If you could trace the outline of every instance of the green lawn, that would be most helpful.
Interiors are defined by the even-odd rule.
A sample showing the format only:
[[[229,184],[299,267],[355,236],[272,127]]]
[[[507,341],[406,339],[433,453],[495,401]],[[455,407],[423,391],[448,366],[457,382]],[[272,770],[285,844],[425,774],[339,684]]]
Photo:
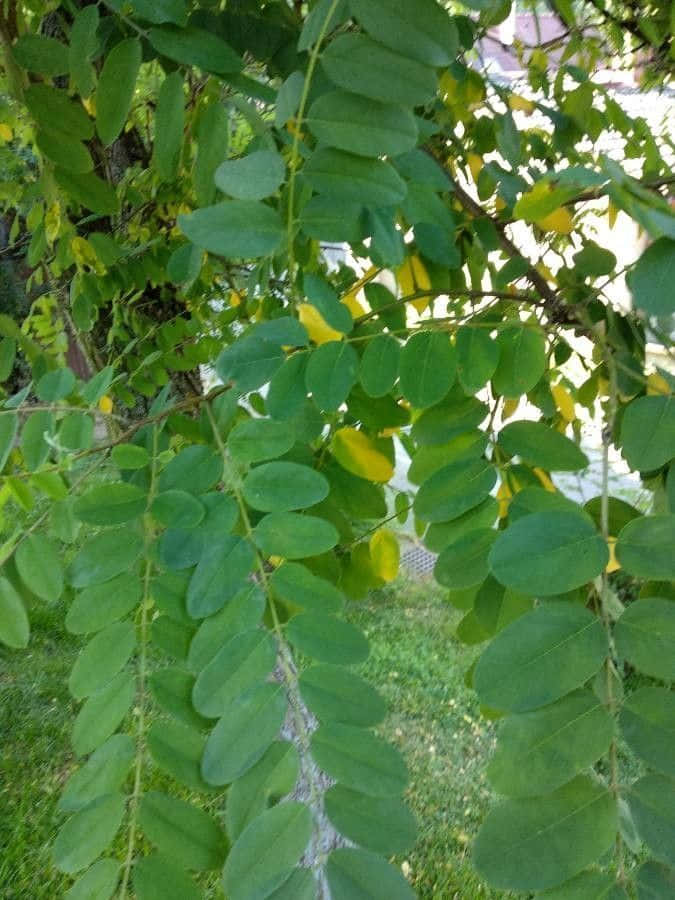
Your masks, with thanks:
[[[442,593],[430,583],[402,582],[353,607],[351,616],[368,634],[373,650],[363,672],[386,696],[392,712],[382,731],[405,753],[412,774],[408,798],[419,820],[419,840],[410,853],[398,859],[421,898],[445,900],[502,896],[483,888],[470,867],[469,846],[490,797],[481,769],[492,742],[492,728],[479,718],[476,702],[464,684],[464,673],[476,652],[461,646],[452,635],[460,615],[445,603]],[[63,895],[67,881],[49,866],[49,848],[60,820],[55,808],[62,784],[74,765],[68,737],[75,710],[65,684],[80,642],[63,632],[63,608],[38,606],[32,611],[32,637],[28,651],[14,653],[0,648],[0,807],[0,893],[4,900],[53,900]]]

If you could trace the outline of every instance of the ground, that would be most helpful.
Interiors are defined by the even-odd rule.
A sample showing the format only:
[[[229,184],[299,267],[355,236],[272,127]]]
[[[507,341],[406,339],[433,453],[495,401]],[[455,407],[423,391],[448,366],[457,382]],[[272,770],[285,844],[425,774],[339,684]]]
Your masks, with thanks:
[[[419,821],[419,841],[409,853],[395,860],[407,874],[419,896],[425,900],[465,900],[501,896],[481,886],[469,862],[470,842],[488,805],[489,792],[481,771],[493,740],[491,726],[480,718],[475,699],[464,685],[464,674],[476,652],[459,644],[452,634],[460,616],[447,604],[438,588],[428,581],[402,581],[352,607],[351,616],[367,633],[373,650],[363,673],[382,690],[392,710],[382,732],[403,750],[412,773],[408,799]],[[68,739],[75,709],[67,689],[67,677],[81,642],[65,633],[63,607],[39,605],[32,610],[33,635],[27,652],[0,650],[0,848],[0,892],[5,900],[53,900],[63,895],[67,880],[49,866],[49,848],[61,819],[55,808],[63,782],[74,765]]]

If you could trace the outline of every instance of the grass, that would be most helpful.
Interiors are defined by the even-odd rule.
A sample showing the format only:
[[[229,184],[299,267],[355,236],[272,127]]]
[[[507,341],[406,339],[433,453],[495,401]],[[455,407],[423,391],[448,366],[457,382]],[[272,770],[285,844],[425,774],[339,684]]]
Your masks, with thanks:
[[[382,731],[405,754],[412,775],[408,799],[419,821],[419,841],[407,855],[397,859],[421,898],[449,900],[503,896],[482,887],[469,862],[469,844],[487,807],[490,795],[481,770],[493,740],[492,728],[479,718],[476,702],[462,679],[476,651],[461,646],[452,635],[459,616],[446,603],[441,592],[430,583],[404,582],[352,607],[351,616],[368,634],[373,652],[363,672],[384,694],[392,711]],[[62,818],[55,808],[61,788],[76,763],[68,741],[76,708],[67,691],[67,678],[81,642],[64,632],[62,607],[39,605],[32,612],[32,637],[28,652],[0,651],[0,726],[2,762],[0,769],[0,892],[4,900],[49,900],[63,896],[69,881],[50,866],[49,848]]]

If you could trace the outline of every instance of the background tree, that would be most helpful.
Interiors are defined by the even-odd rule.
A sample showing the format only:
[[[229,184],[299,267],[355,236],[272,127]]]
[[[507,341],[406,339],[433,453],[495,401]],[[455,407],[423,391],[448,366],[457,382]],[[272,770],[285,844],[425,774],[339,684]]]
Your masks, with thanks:
[[[372,732],[385,713],[379,695],[348,668],[368,655],[367,639],[339,616],[347,600],[396,577],[399,545],[389,522],[411,517],[425,544],[439,554],[434,575],[466,613],[459,634],[486,647],[469,677],[489,717],[503,719],[489,775],[502,800],[487,817],[473,851],[477,870],[495,887],[550,897],[672,896],[673,875],[673,579],[675,414],[670,376],[647,361],[647,342],[662,342],[673,308],[675,220],[668,203],[670,140],[629,115],[592,74],[607,48],[641,53],[647,79],[665,81],[673,68],[670,4],[552,3],[564,31],[549,47],[519,45],[532,100],[480,69],[480,40],[510,13],[510,3],[477,0],[444,8],[433,0],[322,0],[311,2],[9,2],[0,20],[6,97],[3,108],[4,282],[13,286],[0,321],[0,370],[7,389],[0,413],[1,501],[8,514],[0,583],[0,638],[12,648],[27,646],[30,604],[70,596],[65,627],[88,637],[68,684],[81,706],[73,726],[73,747],[82,764],[65,786],[53,863],[75,879],[69,897],[200,897],[200,873],[221,869],[226,897],[244,898],[410,897],[410,886],[386,858],[414,840],[414,822],[402,800],[407,771],[400,755]],[[589,462],[579,446],[582,408],[603,418],[603,492],[583,508],[555,488],[551,473],[581,471]],[[651,242],[637,262],[624,265],[596,240],[599,216],[632,218]],[[642,511],[609,494],[610,448],[615,447],[653,494]],[[391,491],[396,437],[410,458],[411,495]],[[608,577],[618,566],[640,583],[640,598],[625,609]],[[619,764],[620,739],[644,762],[645,775],[628,785]],[[608,133],[623,140],[626,167],[598,149]],[[176,780],[173,793],[146,789],[152,766]],[[612,300],[612,289],[625,275],[635,306],[627,311]],[[635,669],[641,687],[625,692],[624,678]],[[338,264],[328,261],[334,245],[349,251]],[[108,849],[121,834],[125,849],[119,858]]]

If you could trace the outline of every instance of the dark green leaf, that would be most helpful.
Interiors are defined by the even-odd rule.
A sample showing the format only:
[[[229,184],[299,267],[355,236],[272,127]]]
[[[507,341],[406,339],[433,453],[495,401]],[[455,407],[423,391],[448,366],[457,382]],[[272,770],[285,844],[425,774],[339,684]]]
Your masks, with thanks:
[[[614,637],[618,653],[639,671],[644,674],[670,682],[675,681],[675,655],[673,651],[675,636],[675,605],[672,601],[656,597],[645,597],[637,600],[628,606],[615,625]]]
[[[228,707],[208,738],[202,762],[202,775],[209,784],[218,786],[231,783],[248,771],[263,755],[278,735],[287,710],[287,703],[284,690],[277,684],[265,683],[239,697]]]
[[[312,817],[308,808],[301,803],[287,802],[263,813],[246,828],[232,848],[223,870],[223,883],[229,900],[250,900],[267,897],[287,880],[305,850],[312,833]]]
[[[291,606],[298,606],[310,611],[339,613],[344,605],[344,598],[340,591],[331,583],[315,575],[301,564],[290,562],[286,562],[272,573],[270,580],[270,585],[278,596]]]
[[[223,466],[222,457],[207,446],[193,445],[182,450],[172,459],[161,473],[159,480],[159,491],[178,490],[187,491],[196,495],[204,494],[222,479]]]
[[[199,118],[197,128],[197,154],[193,171],[193,179],[197,200],[199,207],[207,206],[213,202],[216,192],[214,177],[215,171],[220,163],[226,158],[229,140],[229,113],[226,109],[224,104],[217,100],[206,107]]]
[[[357,243],[366,236],[365,221],[365,212],[362,204],[342,197],[315,195],[302,208],[299,219],[302,229],[306,235],[317,240],[327,242],[342,242]]]
[[[675,870],[655,862],[646,862],[638,869],[635,881],[637,886],[638,900],[669,900],[675,892]]]
[[[661,237],[649,246],[641,255],[628,279],[629,287],[632,293],[635,304],[649,315],[664,317],[672,314],[675,309],[672,287],[675,277],[675,242],[666,237]]]
[[[491,338],[487,329],[474,326],[464,326],[457,330],[456,343],[458,360],[457,367],[459,380],[465,391],[469,394],[476,394],[492,378],[498,365],[500,352],[500,344]]]
[[[135,860],[133,871],[133,886],[137,900],[201,900],[203,894],[183,869],[172,860],[161,854],[152,854]]]
[[[414,817],[403,802],[397,798],[368,796],[336,784],[325,795],[324,801],[326,814],[338,831],[357,844],[369,850],[388,856],[405,851],[414,843],[416,834],[416,825]]]
[[[125,806],[125,799],[122,795],[114,793],[100,797],[78,812],[62,826],[53,844],[52,853],[54,863],[59,870],[69,874],[77,872],[91,864],[111,843],[121,824]]]
[[[518,491],[509,503],[508,512],[508,520],[510,524],[533,513],[566,512],[579,516],[584,514],[582,509],[562,493],[549,491],[541,487],[529,486]]]
[[[617,883],[613,875],[594,870],[590,870],[581,873],[558,887],[539,893],[535,895],[542,900],[623,900],[627,895],[617,892]]]
[[[166,77],[160,88],[155,116],[155,127],[153,157],[153,163],[160,178],[167,180],[175,178],[178,173],[183,142],[184,116],[184,94],[183,79],[180,73],[174,72]]]
[[[78,700],[96,692],[109,683],[128,661],[135,645],[135,630],[132,623],[125,621],[108,626],[85,645],[75,662],[68,683],[71,694]]]
[[[482,702],[489,707],[516,712],[526,712],[553,702],[582,685],[596,673],[604,661],[608,651],[606,636],[599,620],[583,607],[566,603],[543,605],[521,617],[501,631],[480,657],[474,673],[474,686]]]
[[[99,46],[97,31],[100,19],[98,9],[94,4],[82,8],[75,14],[70,31],[70,45],[68,51],[68,61],[72,83],[82,97],[88,98],[93,91],[96,83],[96,76],[91,61]]]
[[[190,727],[197,729],[205,727],[208,723],[194,709],[192,702],[192,692],[195,679],[191,674],[177,667],[170,667],[153,672],[149,680],[150,689],[153,697],[161,708]]]
[[[215,185],[226,194],[236,199],[251,201],[261,200],[275,193],[284,180],[286,172],[285,162],[276,151],[260,150],[239,158],[226,160],[219,165],[215,172]]]
[[[33,471],[39,468],[45,461],[49,454],[49,445],[45,439],[45,435],[52,435],[54,431],[54,419],[51,413],[45,409],[31,413],[26,419],[21,434],[20,446],[26,468]]]
[[[414,509],[417,516],[424,521],[433,522],[444,522],[456,518],[484,501],[489,495],[496,481],[496,470],[484,459],[459,461],[443,467],[423,483],[415,498]]]
[[[252,336],[242,338],[223,350],[216,362],[216,369],[220,377],[225,383],[232,381],[241,393],[247,393],[265,385],[280,367],[284,360],[284,353],[278,345],[270,341]]]
[[[517,520],[500,534],[490,553],[490,567],[495,578],[508,587],[536,596],[546,596],[564,593],[584,584],[602,572],[609,559],[608,548],[590,520],[581,513],[551,511],[531,514]]]
[[[675,868],[675,781],[661,775],[649,774],[641,778],[631,787],[628,796],[631,811],[638,833],[656,859]]]
[[[26,647],[29,639],[30,629],[28,618],[20,596],[10,582],[5,577],[0,577],[0,642],[10,647],[18,649]]]
[[[306,387],[312,394],[315,402],[319,408],[328,411],[336,411],[346,399],[358,376],[358,356],[351,345],[343,341],[329,341],[314,350],[310,356],[306,372]]]
[[[243,69],[243,61],[232,49],[229,45],[216,34],[195,26],[178,27],[171,25],[150,29],[148,36],[150,43],[158,53],[184,65],[197,67],[209,72],[220,75],[235,74]]]
[[[143,19],[153,24],[171,23],[183,27],[186,23],[188,13],[185,0],[131,0],[131,4],[136,13]]]
[[[128,529],[105,532],[89,539],[83,546],[73,560],[68,571],[68,580],[75,589],[103,583],[131,569],[142,550],[142,540]]]
[[[386,712],[386,705],[379,693],[360,677],[340,666],[324,664],[313,666],[303,672],[299,681],[300,690],[304,701],[317,718],[322,721],[334,721],[363,727],[367,727],[378,724],[384,717]]]
[[[326,875],[333,900],[371,900],[413,900],[415,894],[399,870],[374,853],[358,849],[337,849],[330,854],[326,868]]]
[[[441,468],[458,461],[478,458],[482,456],[488,444],[488,439],[486,434],[475,429],[471,429],[453,438],[448,442],[444,444],[422,447],[416,451],[408,472],[408,478],[414,484],[419,485]]]
[[[151,511],[154,518],[163,525],[178,528],[194,528],[202,522],[205,514],[205,507],[193,495],[181,490],[169,490],[158,494],[152,502]]]
[[[291,619],[286,629],[286,634],[290,643],[301,652],[322,662],[344,665],[349,665],[362,662],[368,657],[369,651],[368,641],[357,627],[338,618],[327,614],[313,612],[299,614]]]
[[[216,612],[241,589],[244,581],[255,565],[255,554],[250,544],[241,538],[227,535],[220,540],[207,543],[198,565],[190,581],[187,593],[187,611],[194,618],[204,618]]]
[[[672,749],[675,744],[675,694],[670,690],[659,687],[643,687],[630,695],[623,703],[619,719],[623,737],[633,752],[651,767],[671,777],[675,777],[675,760]]]
[[[143,796],[139,807],[138,822],[147,837],[159,850],[189,869],[200,871],[215,869],[221,865],[225,856],[226,844],[225,835],[213,819],[204,811],[183,800],[152,790]]]
[[[348,725],[331,722],[323,724],[312,736],[311,752],[318,765],[328,774],[346,787],[373,797],[387,797],[400,794],[405,788],[408,780],[407,768],[399,752],[380,738],[375,736],[369,731]]]
[[[434,405],[444,398],[455,380],[457,363],[456,352],[445,332],[421,331],[410,338],[402,349],[400,364],[400,384],[403,395],[414,407],[425,408]]]
[[[77,499],[73,507],[73,511],[76,517],[82,521],[96,525],[116,525],[124,523],[138,517],[144,512],[146,505],[146,497],[145,492],[135,485],[124,482],[107,482],[91,489]]]
[[[433,552],[440,553],[444,548],[458,540],[473,530],[492,527],[497,517],[499,508],[498,503],[493,497],[488,497],[482,503],[450,522],[436,523],[429,526],[424,537],[424,545]]]
[[[567,880],[598,859],[614,841],[617,828],[616,806],[611,794],[598,783],[585,776],[579,777],[545,797],[507,800],[490,812],[480,831],[474,847],[474,863],[480,875],[496,888],[528,892],[553,887]]]
[[[54,173],[55,180],[64,191],[78,203],[95,213],[106,216],[117,214],[119,207],[119,203],[115,187],[92,173],[79,174],[57,168]]]
[[[577,774],[597,761],[606,751],[613,737],[613,721],[609,712],[590,691],[577,691],[537,711],[507,717],[501,726],[496,750],[488,766],[488,777],[496,792],[516,797],[527,797],[548,793],[564,784]]]
[[[523,462],[551,471],[575,471],[585,468],[588,464],[588,459],[575,443],[553,428],[542,422],[516,421],[508,424],[499,432],[498,443],[509,456],[519,456]]]
[[[319,555],[331,549],[338,543],[339,537],[337,529],[329,522],[318,517],[289,512],[279,512],[266,515],[255,528],[253,533],[256,544],[268,556],[274,555],[289,559],[299,559]]]
[[[191,642],[188,658],[189,669],[196,674],[202,671],[214,658],[232,636],[251,629],[258,625],[263,614],[265,603],[265,598],[260,588],[255,585],[247,585],[217,613],[203,622]]]
[[[458,435],[475,428],[481,423],[488,413],[487,406],[474,398],[458,397],[454,394],[451,399],[424,412],[415,422],[412,429],[412,436],[421,446],[436,446],[446,443]]]
[[[16,566],[22,580],[33,594],[49,603],[53,603],[59,599],[63,591],[63,573],[62,564],[57,550],[53,543],[42,534],[27,534],[19,545],[15,555]]]
[[[675,555],[672,550],[675,545],[675,515],[652,515],[639,517],[626,525],[620,532],[616,546],[617,559],[624,570],[634,576],[659,580],[675,579]]]
[[[49,77],[55,77],[67,74],[69,67],[67,47],[55,38],[36,34],[23,34],[15,43],[12,48],[12,53],[20,66],[32,72]]]
[[[115,45],[106,57],[99,79],[96,95],[96,129],[105,146],[112,144],[122,131],[128,115],[134,93],[142,56],[141,44],[137,38],[128,38]]]
[[[72,744],[77,755],[82,756],[96,749],[113,734],[130,709],[135,694],[135,681],[130,673],[121,672],[104,688],[85,702],[77,716],[73,727]]]
[[[659,395],[639,398],[630,403],[623,416],[621,428],[621,441],[625,458],[633,469],[644,471],[656,470],[669,461],[675,454],[675,402],[672,397]]]
[[[517,326],[501,331],[498,338],[500,352],[498,364],[492,380],[493,389],[498,394],[508,398],[516,398],[530,391],[538,382],[546,369],[546,350],[544,336],[537,328]]]
[[[271,255],[278,249],[284,235],[281,219],[275,210],[259,202],[248,200],[230,200],[200,209],[192,213],[179,215],[178,224],[187,238],[199,247],[219,256],[249,259]]]
[[[147,735],[147,745],[154,762],[162,769],[191,790],[202,791],[209,789],[201,776],[201,761],[206,739],[204,735],[193,729],[171,720],[158,720],[152,723]]]
[[[303,176],[315,191],[328,196],[370,206],[397,206],[405,197],[407,190],[406,184],[390,164],[380,159],[370,159],[337,149],[324,147],[316,151],[310,158],[302,170]]]
[[[375,398],[381,397],[389,393],[397,379],[401,352],[399,343],[392,336],[381,334],[368,342],[360,364],[359,376],[361,384],[368,396]]]
[[[296,510],[311,507],[325,499],[329,492],[329,484],[324,476],[310,467],[290,462],[272,462],[258,466],[249,472],[243,482],[242,489],[244,498],[251,508],[266,512]]]
[[[82,104],[69,98],[65,92],[43,83],[34,83],[24,93],[24,100],[33,117],[44,127],[64,132],[74,138],[88,140],[93,136],[94,130],[93,124]]]
[[[4,469],[12,449],[13,449],[18,430],[18,415],[15,413],[8,413],[4,412],[0,417],[0,472]]]
[[[447,66],[454,62],[458,49],[458,35],[453,19],[433,0],[416,0],[414,7],[401,0],[350,0],[351,9],[358,22],[377,40],[403,55],[434,67]]]
[[[130,770],[136,751],[134,742],[130,736],[117,734],[111,737],[93,753],[86,763],[72,774],[67,782],[59,802],[59,809],[68,812],[77,811],[103,795],[114,793],[120,789]]]
[[[395,156],[411,149],[415,146],[418,134],[415,119],[410,111],[402,107],[376,101],[343,91],[324,93],[310,106],[306,123],[314,136],[327,145],[366,157]]]
[[[277,458],[284,455],[295,444],[295,433],[292,425],[267,419],[250,419],[237,425],[229,435],[227,443],[228,449],[233,457],[241,463],[254,463]]]
[[[467,533],[454,542],[445,547],[438,558],[434,570],[434,576],[439,583],[452,589],[461,589],[475,586],[483,582],[489,573],[488,556],[490,550],[497,537],[497,532],[489,528],[481,528]]]
[[[68,900],[110,900],[116,889],[121,866],[118,860],[103,858],[94,863],[71,887],[64,896]]]

